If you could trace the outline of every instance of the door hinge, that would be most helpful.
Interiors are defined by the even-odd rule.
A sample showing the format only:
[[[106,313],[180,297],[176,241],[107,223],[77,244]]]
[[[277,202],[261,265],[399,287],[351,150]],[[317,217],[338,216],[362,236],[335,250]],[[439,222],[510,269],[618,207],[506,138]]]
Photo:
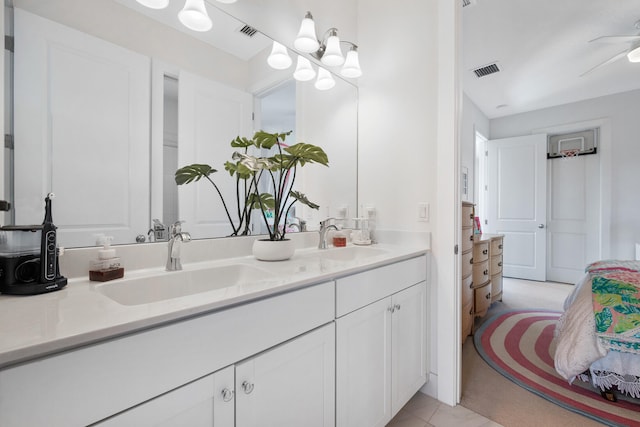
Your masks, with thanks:
[[[252,112],[251,119],[253,121],[255,121],[255,112]]]
[[[14,52],[14,37],[12,36],[5,35],[5,50],[9,51],[10,52]]]
[[[5,134],[5,140],[4,144],[5,148],[10,149],[14,149],[14,142],[13,135],[9,134]]]
[[[459,248],[457,244],[454,247],[454,254],[457,255],[459,250]]]
[[[485,151],[485,156],[488,157],[488,150]]]

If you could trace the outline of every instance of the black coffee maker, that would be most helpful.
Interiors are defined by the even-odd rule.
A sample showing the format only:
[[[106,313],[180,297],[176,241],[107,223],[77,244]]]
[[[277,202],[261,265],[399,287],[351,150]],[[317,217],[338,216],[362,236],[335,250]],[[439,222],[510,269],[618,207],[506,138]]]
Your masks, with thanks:
[[[59,270],[56,228],[52,221],[51,208],[51,200],[54,196],[51,192],[45,199],[45,217],[42,225],[31,225],[23,226],[17,225],[0,227],[0,292],[7,294],[30,295],[44,293],[62,289],[67,283],[67,279],[61,275]]]

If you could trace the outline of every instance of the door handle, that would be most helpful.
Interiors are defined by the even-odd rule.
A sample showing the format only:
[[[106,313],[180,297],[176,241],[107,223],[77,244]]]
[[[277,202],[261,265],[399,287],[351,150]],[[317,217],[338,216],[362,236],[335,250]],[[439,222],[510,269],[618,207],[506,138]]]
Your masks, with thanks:
[[[538,228],[543,229],[545,227],[544,224],[540,224],[539,223]]]

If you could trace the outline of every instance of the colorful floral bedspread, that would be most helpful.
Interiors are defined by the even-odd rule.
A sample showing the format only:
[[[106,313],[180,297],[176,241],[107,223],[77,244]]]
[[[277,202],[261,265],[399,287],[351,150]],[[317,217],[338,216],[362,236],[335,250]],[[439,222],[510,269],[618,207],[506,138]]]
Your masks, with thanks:
[[[590,274],[592,285],[592,300],[596,326],[596,334],[601,344],[609,349],[640,354],[640,261],[600,261],[587,267],[586,271]]]

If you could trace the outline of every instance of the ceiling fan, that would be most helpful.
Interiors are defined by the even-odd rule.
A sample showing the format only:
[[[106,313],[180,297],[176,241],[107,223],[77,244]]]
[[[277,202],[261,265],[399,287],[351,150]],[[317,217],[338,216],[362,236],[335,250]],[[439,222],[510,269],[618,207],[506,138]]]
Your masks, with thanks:
[[[630,43],[629,47],[623,51],[620,52],[603,62],[590,69],[581,75],[581,77],[586,75],[601,67],[605,66],[625,57],[626,56],[629,61],[635,63],[640,62],[640,35],[622,35],[620,36],[602,36],[589,41],[589,43],[595,42],[600,43]],[[640,30],[640,20],[633,25],[636,29]]]

